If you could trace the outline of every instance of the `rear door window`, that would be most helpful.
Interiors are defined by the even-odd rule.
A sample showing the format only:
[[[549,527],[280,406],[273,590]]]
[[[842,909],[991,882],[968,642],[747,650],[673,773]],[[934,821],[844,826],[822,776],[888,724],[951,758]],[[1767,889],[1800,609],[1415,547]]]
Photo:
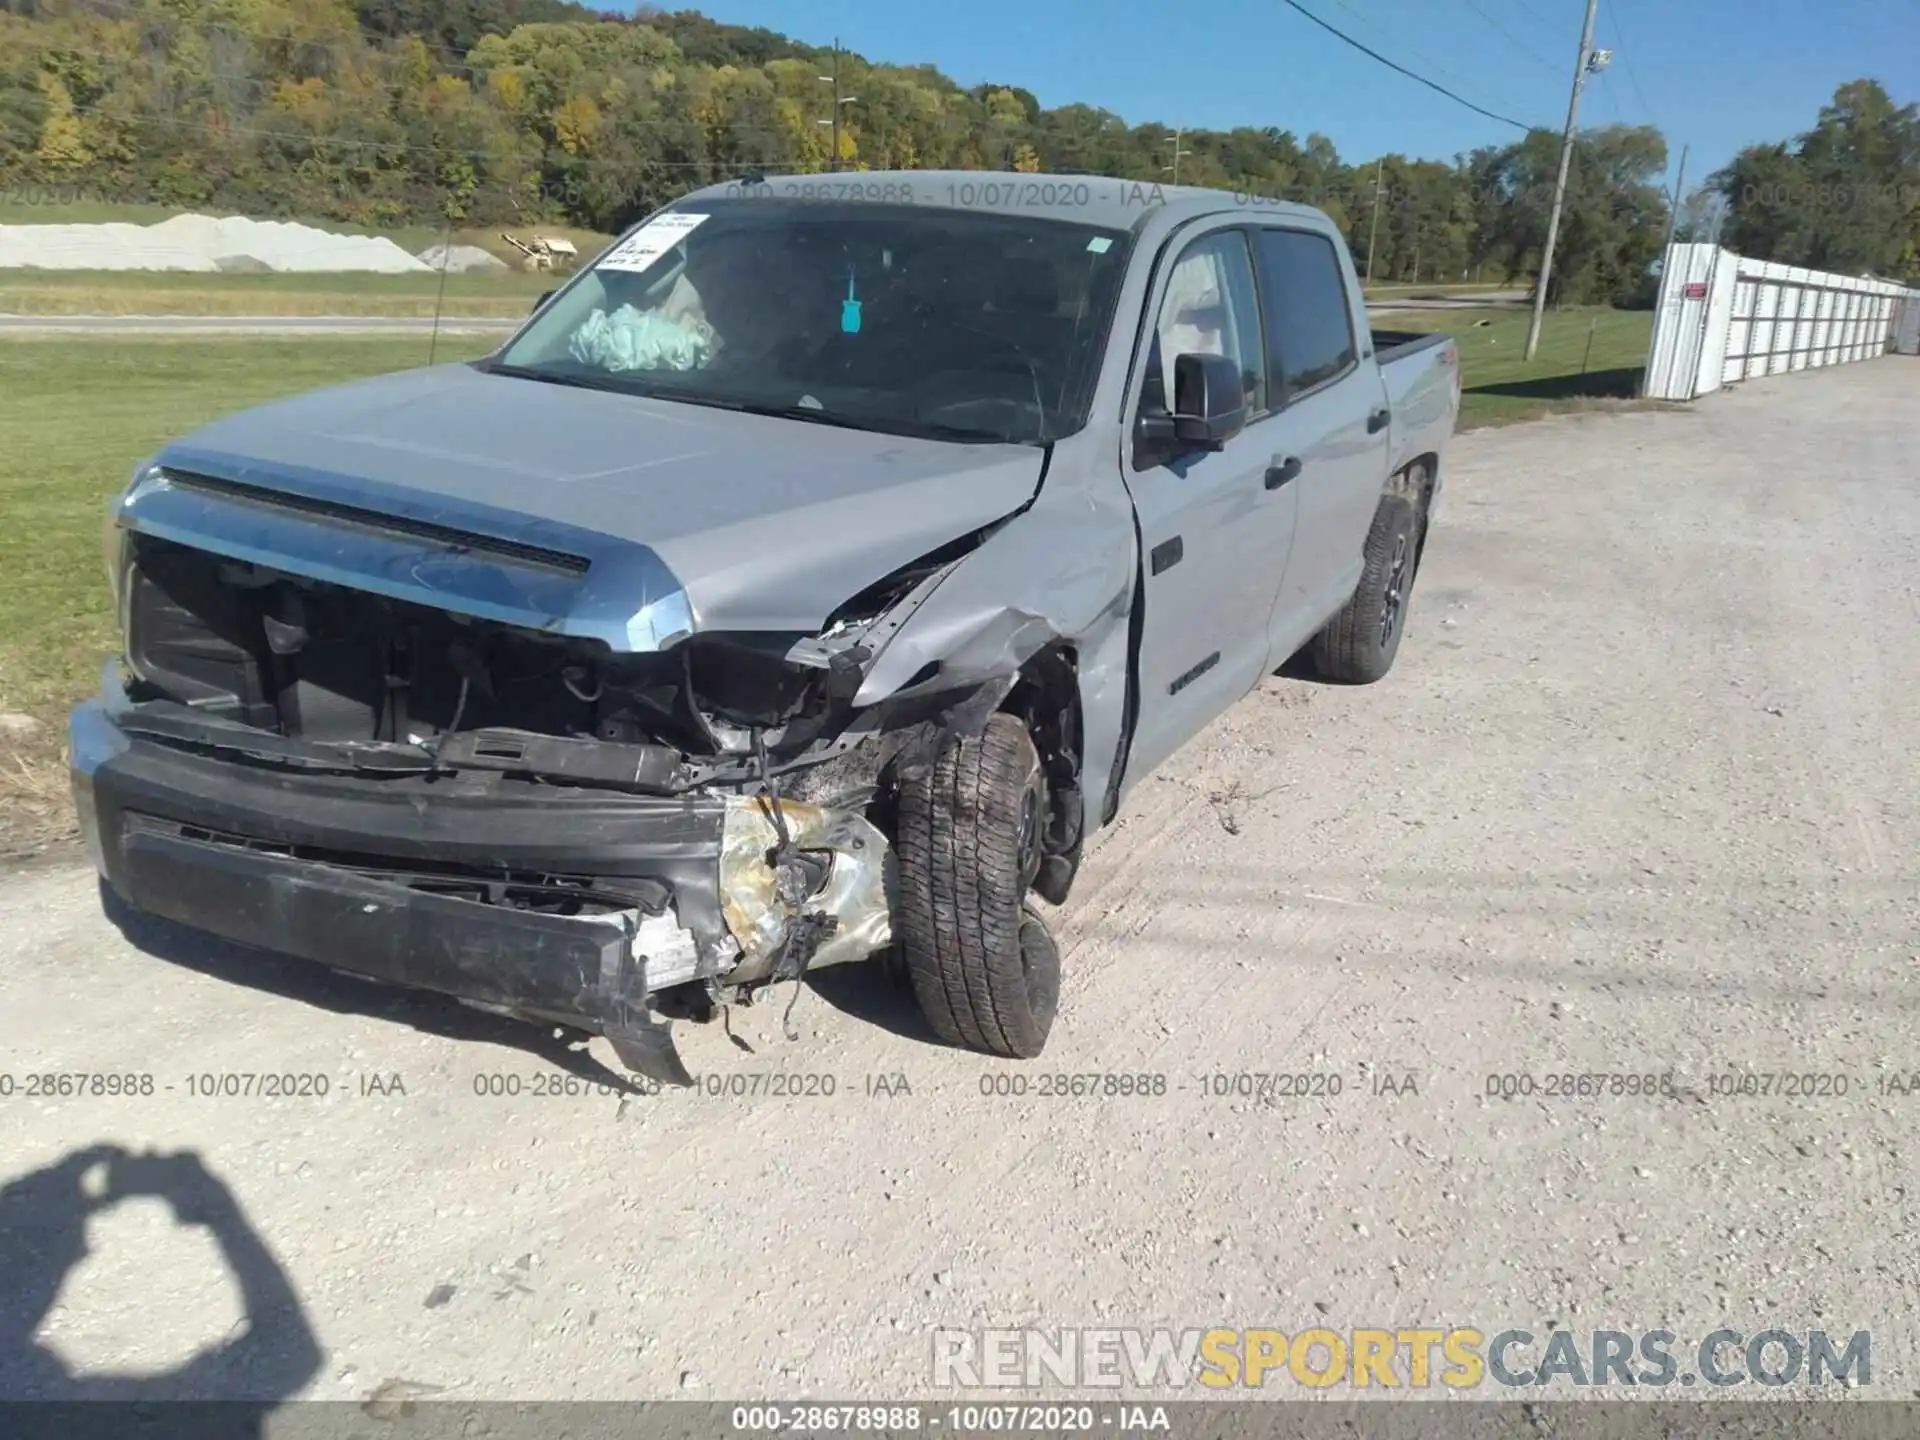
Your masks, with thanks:
[[[1330,382],[1356,366],[1357,356],[1349,300],[1335,247],[1326,237],[1306,231],[1266,228],[1255,231],[1260,261],[1261,300],[1269,352],[1269,369],[1289,396]]]

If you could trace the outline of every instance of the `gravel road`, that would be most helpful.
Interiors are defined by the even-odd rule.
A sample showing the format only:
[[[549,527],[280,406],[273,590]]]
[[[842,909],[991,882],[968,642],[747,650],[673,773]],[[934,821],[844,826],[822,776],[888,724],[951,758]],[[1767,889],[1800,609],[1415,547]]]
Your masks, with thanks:
[[[0,1100],[0,1174],[16,1184],[0,1288],[0,1396],[70,1389],[72,1373],[163,1373],[177,1389],[358,1399],[391,1380],[466,1399],[927,1395],[933,1326],[1480,1326],[1872,1331],[1872,1394],[1898,1399],[1920,1389],[1914,1155],[1920,1100],[1882,1094],[1885,1077],[1920,1071],[1920,813],[1914,744],[1920,717],[1920,363],[1896,359],[1753,385],[1682,411],[1568,417],[1462,438],[1397,671],[1361,691],[1271,679],[1143,787],[1057,919],[1069,978],[1046,1062],[1022,1067],[937,1048],[877,971],[830,972],[796,1007],[800,1043],[782,1040],[778,1006],[735,1012],[743,1052],[714,1026],[683,1038],[692,1069],[719,1077],[802,1071],[836,1078],[832,1098],[529,1096],[537,1078],[598,1073],[604,1045],[571,1053],[520,1027],[158,930],[124,939],[80,868],[38,869],[0,885],[0,1070],[152,1074],[152,1096]],[[1672,1097],[1489,1100],[1488,1074],[1673,1072]],[[986,1097],[981,1087],[1051,1071],[1165,1075],[1160,1097]],[[115,1172],[124,1203],[91,1203],[59,1161],[99,1144],[189,1157]],[[1338,1098],[1209,1097],[1201,1074],[1303,1071],[1341,1075]],[[262,1071],[329,1077],[325,1098],[195,1098],[189,1076]],[[1733,1069],[1846,1076],[1845,1096],[1717,1095],[1708,1077]],[[520,1098],[477,1096],[489,1076],[518,1077]],[[869,1096],[869,1076],[903,1076],[911,1092]]]

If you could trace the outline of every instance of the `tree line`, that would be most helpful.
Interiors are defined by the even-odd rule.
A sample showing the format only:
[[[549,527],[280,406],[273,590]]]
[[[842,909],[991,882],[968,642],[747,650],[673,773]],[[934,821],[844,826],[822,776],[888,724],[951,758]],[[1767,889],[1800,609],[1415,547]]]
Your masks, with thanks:
[[[1840,86],[1812,129],[1789,142],[1754,146],[1743,150],[1685,208],[1689,238],[1714,239],[1741,254],[1844,273],[1870,272],[1891,279],[1920,281],[1920,105],[1897,107],[1880,84],[1864,79]]]
[[[1256,126],[1181,132],[1079,103],[1049,108],[1017,85],[962,86],[932,66],[888,66],[688,11],[606,15],[567,0],[0,0],[0,188],[16,194],[70,187],[94,197],[385,227],[425,223],[486,227],[554,221],[611,233],[692,187],[760,172],[935,168],[1091,174],[1202,185],[1322,206],[1344,227],[1357,260],[1376,282],[1524,280],[1538,267],[1560,142],[1546,129],[1445,162],[1392,155],[1349,164],[1325,136]],[[1682,229],[1769,258],[1920,275],[1920,121],[1869,80],[1843,86],[1808,136],[1745,152],[1682,207]],[[1583,131],[1576,154],[1554,277],[1556,303],[1643,302],[1669,218],[1667,140],[1654,127],[1617,125]],[[837,61],[842,112],[826,82]],[[1834,200],[1842,182],[1868,199]]]

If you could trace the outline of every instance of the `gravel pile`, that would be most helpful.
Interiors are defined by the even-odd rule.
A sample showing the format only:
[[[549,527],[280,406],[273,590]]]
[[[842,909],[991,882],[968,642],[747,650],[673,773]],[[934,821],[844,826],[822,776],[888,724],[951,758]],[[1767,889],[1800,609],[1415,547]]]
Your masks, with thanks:
[[[438,243],[419,253],[417,258],[429,268],[437,271],[443,267],[450,273],[506,273],[513,267],[481,247],[463,244],[449,245]]]
[[[123,223],[44,225],[0,225],[0,267],[66,270],[166,270],[207,272],[258,269],[279,272],[422,272],[431,268],[386,238],[337,234],[297,223],[186,214],[147,227]]]

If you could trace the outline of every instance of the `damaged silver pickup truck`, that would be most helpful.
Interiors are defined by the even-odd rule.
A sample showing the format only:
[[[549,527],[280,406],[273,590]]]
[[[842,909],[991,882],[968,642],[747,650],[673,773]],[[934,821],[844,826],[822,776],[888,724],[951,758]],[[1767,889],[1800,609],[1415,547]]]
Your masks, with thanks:
[[[1059,1002],[1060,958],[1034,900],[1065,901],[1089,833],[1114,819],[1130,787],[1295,653],[1326,680],[1362,684],[1384,676],[1400,643],[1459,399],[1458,354],[1446,337],[1373,336],[1341,234],[1319,211],[1110,180],[916,173],[754,180],[693,193],[643,221],[555,294],[493,356],[348,384],[234,414],[139,466],[110,516],[108,562],[125,648],[71,724],[73,783],[83,828],[109,887],[134,908],[381,981],[442,991],[493,1011],[600,1031],[635,1071],[685,1083],[669,1028],[825,966],[897,953],[934,1031],[948,1042],[1018,1058],[1041,1052]]]

